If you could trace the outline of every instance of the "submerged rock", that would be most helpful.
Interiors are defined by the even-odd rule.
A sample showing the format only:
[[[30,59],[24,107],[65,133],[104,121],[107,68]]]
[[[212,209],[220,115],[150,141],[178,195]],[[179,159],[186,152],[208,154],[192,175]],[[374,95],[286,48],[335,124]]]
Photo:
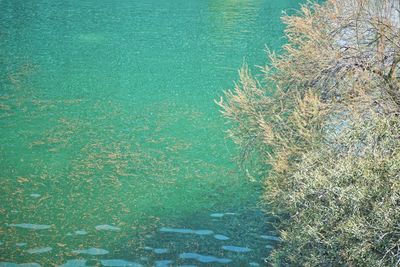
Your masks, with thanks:
[[[157,248],[153,249],[154,253],[159,254],[163,254],[168,252],[169,250],[165,248]]]
[[[193,232],[193,230],[189,229],[185,229],[173,228],[162,227],[159,231],[162,232],[171,233],[175,233],[192,234]]]
[[[171,266],[169,265],[173,263],[173,261],[171,260],[160,260],[155,262],[155,267],[166,267]]]
[[[194,259],[200,262],[205,263],[214,263],[212,262],[221,263],[229,263],[233,260],[225,258],[218,258],[213,256],[203,255],[196,253],[183,253],[178,256],[182,259]]]
[[[34,254],[39,254],[49,252],[53,249],[50,247],[42,247],[40,248],[34,248],[26,250],[27,253]]]
[[[109,253],[110,252],[104,249],[98,248],[93,248],[92,246],[92,248],[80,250],[73,250],[72,253],[80,254],[97,255],[104,255]]]
[[[251,249],[246,247],[232,246],[222,246],[222,249],[229,251],[241,253],[250,252],[251,250]]]
[[[87,231],[83,230],[79,230],[75,231],[75,234],[78,235],[86,235],[87,233]]]
[[[254,267],[259,266],[260,266],[260,264],[255,262],[251,262],[250,261],[249,266],[256,266]]]
[[[158,231],[168,233],[177,233],[188,234],[205,235],[209,235],[213,234],[213,231],[211,230],[195,230],[189,229],[175,228],[171,228],[163,227]]]
[[[210,214],[211,217],[216,218],[221,218],[225,216],[226,215],[236,215],[236,213],[226,212],[228,213],[214,213]]]
[[[18,247],[22,247],[27,245],[27,243],[16,243],[17,248]]]
[[[7,226],[11,227],[15,227],[28,229],[37,230],[43,230],[51,228],[51,225],[32,224],[29,223],[23,223],[19,224],[7,224]]]
[[[220,218],[224,216],[226,214],[222,213],[214,213],[210,214],[211,217],[216,218]]]
[[[108,259],[106,260],[102,260],[100,261],[103,266],[120,267],[140,267],[143,265],[134,262],[130,262],[125,260],[119,259]]]
[[[103,225],[98,225],[94,228],[97,230],[102,231],[118,231],[122,230],[118,227],[110,225],[105,224]]]
[[[229,240],[230,238],[224,235],[218,234],[214,235],[214,238],[218,240]]]
[[[41,265],[37,263],[20,263],[22,264],[7,262],[0,262],[0,267],[41,267]]]
[[[85,267],[86,265],[87,260],[86,262],[86,260],[78,259],[72,259],[74,260],[69,260],[65,263],[57,267]]]
[[[214,233],[212,230],[194,230],[193,233],[199,235],[210,235]]]

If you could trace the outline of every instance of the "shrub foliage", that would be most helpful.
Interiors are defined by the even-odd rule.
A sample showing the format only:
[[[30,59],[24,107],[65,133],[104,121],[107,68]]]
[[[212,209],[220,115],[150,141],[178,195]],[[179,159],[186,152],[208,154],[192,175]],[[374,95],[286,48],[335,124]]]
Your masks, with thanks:
[[[269,62],[262,70],[262,75],[254,77],[245,65],[240,71],[240,81],[217,103],[221,106],[223,115],[232,123],[229,134],[244,152],[243,156],[256,155],[262,165],[271,167],[265,178],[265,200],[271,213],[279,217],[278,226],[283,242],[270,256],[271,264],[282,266],[400,266],[400,42],[399,1],[389,0],[329,0],[322,4],[308,2],[295,16],[284,16],[283,21],[288,25],[285,32],[288,42],[278,56],[268,50]]]

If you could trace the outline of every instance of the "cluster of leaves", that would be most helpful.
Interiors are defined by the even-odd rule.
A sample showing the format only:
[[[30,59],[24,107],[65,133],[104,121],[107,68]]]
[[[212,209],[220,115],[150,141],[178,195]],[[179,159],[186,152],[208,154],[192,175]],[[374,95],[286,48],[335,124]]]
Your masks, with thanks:
[[[235,142],[242,148],[244,157],[256,156],[264,166],[270,166],[270,170],[265,179],[265,200],[271,213],[279,217],[279,228],[283,243],[270,256],[271,264],[282,266],[400,266],[400,25],[399,2],[392,0],[329,0],[322,4],[310,3],[303,6],[297,15],[283,17],[287,27],[285,33],[289,43],[283,47],[285,51],[278,55],[268,51],[269,63],[262,70],[262,79],[253,76],[245,65],[240,72],[240,80],[233,90],[226,92],[219,104],[225,117],[233,124],[229,133]]]

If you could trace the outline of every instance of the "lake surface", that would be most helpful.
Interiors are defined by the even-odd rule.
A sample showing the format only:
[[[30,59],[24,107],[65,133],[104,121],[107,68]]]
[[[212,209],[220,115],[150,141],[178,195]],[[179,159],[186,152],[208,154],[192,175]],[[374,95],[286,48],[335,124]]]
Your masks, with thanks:
[[[225,125],[214,102],[237,78],[237,69],[245,62],[252,66],[265,63],[265,44],[276,50],[283,44],[281,16],[283,10],[298,8],[298,0],[74,0],[0,0],[0,266],[17,266],[10,263],[38,263],[19,266],[124,266],[230,265],[235,266],[257,266],[279,241],[274,235],[260,206],[261,183],[247,178],[234,161],[237,152],[231,142],[225,138]]]

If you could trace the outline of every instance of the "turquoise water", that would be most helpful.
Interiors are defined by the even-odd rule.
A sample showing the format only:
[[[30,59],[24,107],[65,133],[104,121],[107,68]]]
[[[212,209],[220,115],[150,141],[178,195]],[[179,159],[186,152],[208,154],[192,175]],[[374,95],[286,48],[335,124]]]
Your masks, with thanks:
[[[44,266],[57,266],[68,262],[68,266],[142,266],[215,265],[247,266],[259,264],[277,242],[259,203],[261,183],[245,177],[233,160],[237,152],[231,142],[225,138],[225,126],[214,101],[237,80],[237,70],[245,61],[250,65],[263,64],[265,57],[263,50],[266,44],[276,50],[284,41],[282,37],[281,10],[299,7],[297,0],[150,0],[146,1],[110,0],[0,0],[0,203],[0,262],[0,266],[15,266],[4,262],[25,263],[34,262]]]

